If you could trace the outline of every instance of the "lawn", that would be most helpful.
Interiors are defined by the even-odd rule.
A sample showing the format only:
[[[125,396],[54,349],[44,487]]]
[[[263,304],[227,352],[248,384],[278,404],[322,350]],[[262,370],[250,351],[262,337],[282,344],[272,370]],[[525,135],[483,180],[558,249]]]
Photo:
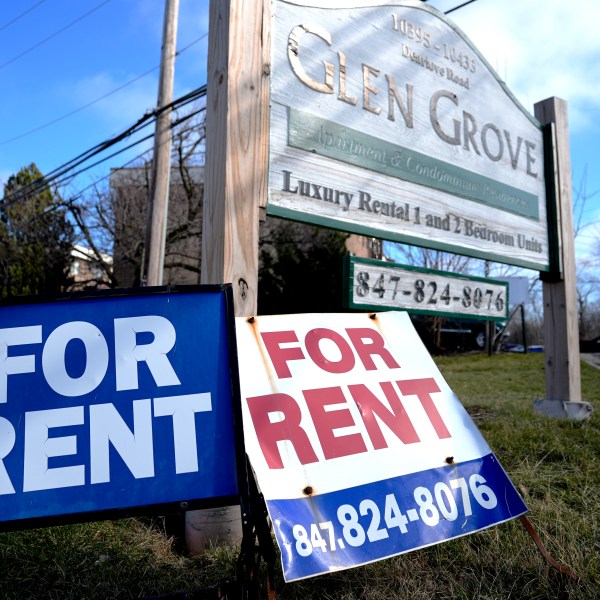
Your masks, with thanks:
[[[545,397],[544,354],[486,356],[474,354],[435,359],[451,387],[460,398],[529,507],[529,517],[550,555],[581,577],[577,582],[550,567],[518,519],[462,538],[361,567],[288,584],[284,584],[277,564],[277,597],[284,599],[354,600],[423,599],[539,599],[556,598],[589,600],[600,596],[600,372],[587,364],[581,364],[583,398],[594,405],[595,412],[588,422],[557,421],[534,413],[533,400]],[[210,585],[235,572],[236,549],[216,549],[201,558],[190,558],[177,551],[175,540],[165,533],[164,520],[160,518],[111,521],[0,534],[0,598],[130,598],[190,591]]]

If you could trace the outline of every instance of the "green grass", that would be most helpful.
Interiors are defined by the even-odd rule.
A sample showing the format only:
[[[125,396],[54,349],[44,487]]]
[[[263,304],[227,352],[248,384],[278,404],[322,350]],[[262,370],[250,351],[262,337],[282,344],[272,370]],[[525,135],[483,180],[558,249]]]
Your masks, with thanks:
[[[582,397],[594,405],[595,412],[587,423],[546,418],[532,411],[533,400],[545,397],[543,354],[521,355],[468,355],[436,358],[440,370],[472,416],[529,507],[529,515],[550,555],[582,577],[577,583],[550,567],[518,520],[505,523],[465,537],[358,568],[285,584],[277,564],[277,598],[285,599],[388,600],[392,598],[416,600],[443,599],[548,599],[591,600],[600,596],[600,371],[582,363]],[[90,598],[131,598],[195,590],[212,584],[235,573],[236,550],[216,549],[195,560],[177,553],[172,539],[167,536],[161,521],[132,519],[0,534],[0,598]]]

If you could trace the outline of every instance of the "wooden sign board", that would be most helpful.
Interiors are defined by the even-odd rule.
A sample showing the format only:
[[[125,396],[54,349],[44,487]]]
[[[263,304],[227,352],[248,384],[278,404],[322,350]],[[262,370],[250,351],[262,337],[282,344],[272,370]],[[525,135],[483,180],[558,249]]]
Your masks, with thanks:
[[[272,55],[268,213],[363,234],[545,271],[549,270],[549,257],[542,133],[539,123],[519,104],[466,36],[442,14],[421,2],[409,0],[274,0],[272,7]]]
[[[488,320],[508,320],[508,283],[487,278],[455,274],[438,270],[422,268],[375,260],[350,257],[346,265],[347,270],[346,285],[349,308],[372,310],[393,309],[407,310],[412,313],[467,317]]]

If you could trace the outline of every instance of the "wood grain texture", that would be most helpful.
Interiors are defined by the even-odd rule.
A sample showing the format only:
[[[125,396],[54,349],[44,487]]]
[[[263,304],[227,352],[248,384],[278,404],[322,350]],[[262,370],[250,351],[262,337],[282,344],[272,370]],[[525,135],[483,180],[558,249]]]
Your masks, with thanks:
[[[258,227],[260,205],[265,206],[268,165],[268,90],[270,37],[270,3],[266,0],[210,0],[209,48],[207,77],[208,83],[206,118],[206,161],[203,217],[201,283],[233,283],[235,316],[249,316],[257,313],[258,263]],[[217,510],[191,511],[186,514],[186,542],[190,551],[199,554],[212,544],[233,545],[241,543],[243,530],[239,507],[233,506]]]
[[[266,203],[268,147],[268,89],[270,38],[269,32],[270,4],[262,0],[210,0],[210,15],[207,109],[206,170],[202,246],[202,283],[233,283],[236,316],[256,314],[258,271],[258,232],[259,206]]]
[[[559,247],[560,278],[556,281],[544,281],[543,286],[544,318],[544,339],[546,367],[546,391],[548,400],[580,402],[581,396],[579,337],[576,292],[576,273],[572,199],[572,186],[568,126],[567,105],[565,101],[558,98],[551,98],[535,104],[535,115],[542,124],[554,124],[554,130],[552,154],[554,158],[554,181]]]

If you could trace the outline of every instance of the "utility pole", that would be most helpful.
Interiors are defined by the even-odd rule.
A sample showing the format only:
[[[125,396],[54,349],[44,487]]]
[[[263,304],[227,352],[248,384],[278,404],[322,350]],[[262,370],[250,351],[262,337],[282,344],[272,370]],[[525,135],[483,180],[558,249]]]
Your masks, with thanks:
[[[175,60],[179,0],[165,0],[165,7],[157,108],[158,114],[156,119],[150,189],[147,211],[143,273],[147,286],[162,285],[167,223],[170,171],[171,135],[171,108],[164,108],[171,104],[173,95],[174,66]]]

